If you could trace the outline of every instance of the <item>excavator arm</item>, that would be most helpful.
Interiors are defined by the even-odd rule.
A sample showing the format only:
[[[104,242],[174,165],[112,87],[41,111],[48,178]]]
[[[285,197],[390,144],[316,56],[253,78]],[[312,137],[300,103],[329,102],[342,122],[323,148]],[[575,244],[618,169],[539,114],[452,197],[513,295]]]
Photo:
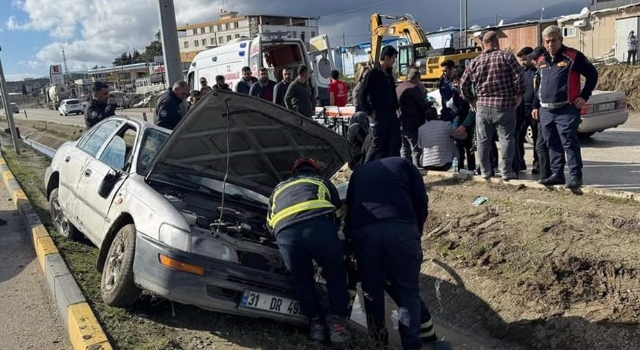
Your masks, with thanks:
[[[411,45],[421,44],[431,49],[431,46],[426,34],[420,25],[415,21],[411,15],[406,14],[401,16],[389,15],[382,15],[378,13],[374,13],[371,17],[370,27],[371,35],[371,50],[369,54],[369,60],[371,65],[378,61],[384,36],[401,37],[405,38]],[[382,20],[383,16],[386,19],[397,21],[388,25],[383,25]]]

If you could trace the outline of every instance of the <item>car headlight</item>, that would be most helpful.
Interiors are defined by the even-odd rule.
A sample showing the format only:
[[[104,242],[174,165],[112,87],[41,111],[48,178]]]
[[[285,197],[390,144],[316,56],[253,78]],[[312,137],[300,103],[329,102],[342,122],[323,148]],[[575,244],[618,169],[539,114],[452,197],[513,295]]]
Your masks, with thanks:
[[[159,229],[159,241],[181,251],[188,252],[190,251],[191,236],[190,232],[180,229],[172,225],[163,222]]]
[[[237,252],[216,239],[193,235],[191,238],[191,251],[195,254],[236,263],[239,263]]]

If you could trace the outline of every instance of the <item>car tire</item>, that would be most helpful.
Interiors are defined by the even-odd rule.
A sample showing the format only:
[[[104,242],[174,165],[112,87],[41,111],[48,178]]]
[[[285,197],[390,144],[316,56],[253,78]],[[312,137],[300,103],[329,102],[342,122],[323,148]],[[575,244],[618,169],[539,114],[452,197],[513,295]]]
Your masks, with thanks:
[[[114,238],[109,249],[105,262],[101,280],[101,294],[104,301],[107,305],[114,307],[128,307],[134,304],[143,291],[134,284],[133,265],[135,250],[136,231],[134,224],[128,224],[120,229]]]
[[[58,187],[51,192],[49,197],[50,209],[50,213],[54,226],[59,234],[65,238],[74,241],[82,237],[82,233],[71,223],[68,220],[61,209],[58,199]]]
[[[589,132],[585,133],[578,133],[579,140],[580,139],[585,140],[590,138],[596,133],[594,132]]]

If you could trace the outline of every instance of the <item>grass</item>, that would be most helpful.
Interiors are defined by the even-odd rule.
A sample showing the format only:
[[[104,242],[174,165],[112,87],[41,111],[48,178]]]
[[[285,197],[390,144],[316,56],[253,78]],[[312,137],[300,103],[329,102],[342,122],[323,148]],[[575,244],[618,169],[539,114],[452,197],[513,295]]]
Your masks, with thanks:
[[[266,349],[296,350],[301,349],[324,349],[323,345],[312,345],[306,340],[306,329],[265,320],[251,319],[210,312],[190,306],[175,304],[146,293],[140,299],[130,310],[109,307],[102,302],[100,291],[101,276],[95,267],[99,250],[86,239],[75,242],[66,240],[55,231],[49,213],[49,206],[43,182],[44,172],[49,163],[49,159],[25,146],[19,156],[12,148],[3,147],[2,153],[9,167],[32,203],[41,220],[50,233],[59,250],[115,348],[120,349],[160,350],[171,349]],[[379,348],[369,339],[361,334],[356,334],[354,341],[347,349],[357,350],[374,349]]]

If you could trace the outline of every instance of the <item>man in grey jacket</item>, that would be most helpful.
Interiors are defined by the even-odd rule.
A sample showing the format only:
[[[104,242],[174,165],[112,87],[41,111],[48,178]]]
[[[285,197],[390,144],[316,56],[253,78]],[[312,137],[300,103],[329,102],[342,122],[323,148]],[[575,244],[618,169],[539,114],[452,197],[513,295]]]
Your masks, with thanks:
[[[297,79],[290,84],[285,95],[284,99],[286,107],[299,113],[310,118],[313,115],[314,111],[312,92],[308,84],[309,78],[309,72],[307,66],[301,66],[298,71]]]

